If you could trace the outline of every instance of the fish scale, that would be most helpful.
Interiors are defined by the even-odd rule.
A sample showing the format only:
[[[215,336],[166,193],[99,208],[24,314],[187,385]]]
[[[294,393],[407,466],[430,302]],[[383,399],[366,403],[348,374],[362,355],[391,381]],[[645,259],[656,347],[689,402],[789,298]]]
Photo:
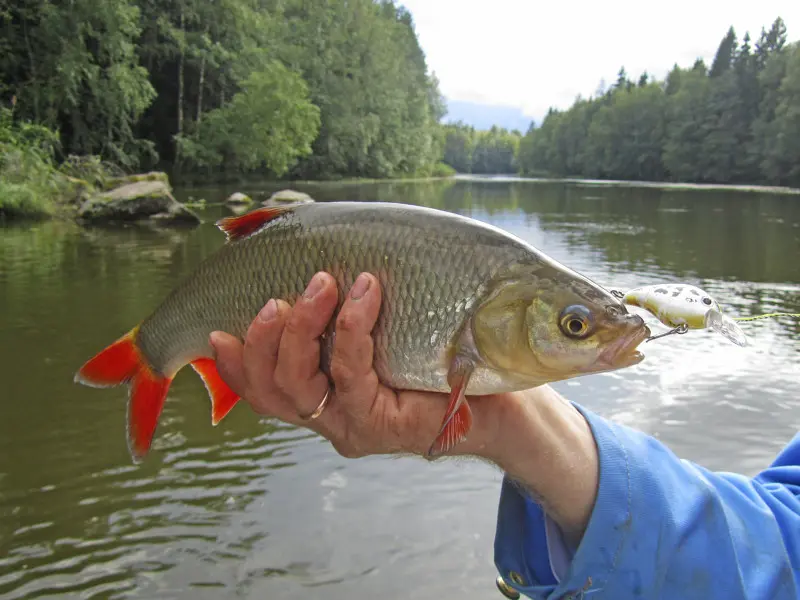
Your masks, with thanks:
[[[101,387],[129,383],[128,442],[134,460],[143,457],[149,449],[171,381],[179,370],[190,363],[204,381],[212,400],[212,423],[217,424],[239,399],[218,374],[209,337],[213,331],[223,331],[243,339],[254,318],[269,299],[281,299],[293,305],[317,271],[329,272],[339,284],[339,308],[360,272],[376,275],[384,296],[374,331],[374,367],[382,383],[393,388],[449,392],[451,400],[433,451],[445,451],[464,437],[472,422],[465,395],[512,391],[574,376],[582,372],[600,372],[642,360],[633,351],[646,329],[641,318],[627,314],[622,304],[608,292],[519,239],[495,227],[459,215],[421,207],[388,203],[335,202],[260,209],[219,222],[229,241],[197,267],[138,326],[87,362],[76,375],[76,381]],[[574,318],[594,331],[584,340],[564,332],[563,319]],[[324,339],[321,368],[326,371],[335,339],[334,319]]]
[[[524,248],[504,247],[502,251],[475,262],[473,240],[461,221],[437,219],[430,223],[408,225],[406,211],[377,210],[364,204],[350,215],[350,223],[327,223],[324,215],[331,207],[318,204],[301,206],[270,222],[259,232],[222,248],[176,289],[154,313],[142,323],[137,339],[150,364],[162,374],[169,374],[192,356],[213,357],[207,336],[214,330],[223,330],[242,338],[256,314],[269,298],[279,298],[294,303],[316,271],[331,271],[342,288],[348,289],[360,272],[377,273],[385,295],[382,315],[375,332],[377,370],[390,386],[422,386],[439,391],[449,391],[444,360],[448,346],[465,320],[466,307],[475,301],[484,283],[508,263],[525,257]],[[437,344],[430,344],[433,333],[437,332]],[[431,311],[431,299],[438,310]]]

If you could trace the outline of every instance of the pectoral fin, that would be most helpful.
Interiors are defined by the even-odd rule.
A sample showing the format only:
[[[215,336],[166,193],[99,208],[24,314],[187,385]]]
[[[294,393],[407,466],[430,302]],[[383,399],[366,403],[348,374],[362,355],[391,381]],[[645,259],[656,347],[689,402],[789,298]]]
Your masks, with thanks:
[[[439,433],[428,451],[428,456],[433,457],[447,452],[457,444],[464,440],[472,425],[472,414],[468,403],[465,397],[465,393],[471,376],[475,367],[473,361],[456,355],[448,375],[448,382],[451,388],[450,401],[445,414]]]

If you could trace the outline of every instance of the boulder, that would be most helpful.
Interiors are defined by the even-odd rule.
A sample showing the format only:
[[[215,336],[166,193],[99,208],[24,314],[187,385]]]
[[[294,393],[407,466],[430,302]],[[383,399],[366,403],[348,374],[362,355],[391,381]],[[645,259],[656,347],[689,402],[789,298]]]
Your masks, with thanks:
[[[247,195],[243,193],[239,192],[235,192],[228,197],[225,202],[229,205],[238,206],[253,204],[253,200]]]
[[[100,222],[129,222],[144,221],[166,223],[184,223],[195,224],[200,223],[200,219],[196,214],[180,203],[173,197],[167,184],[160,180],[133,182],[93,196],[80,207],[78,216],[81,220]]]
[[[103,187],[106,190],[111,190],[131,183],[135,183],[153,181],[160,181],[169,187],[169,179],[166,173],[158,171],[153,171],[146,173],[129,175],[125,175],[120,177],[111,177],[105,180]]]
[[[288,189],[275,192],[266,200],[261,204],[264,206],[273,206],[285,204],[306,203],[314,202],[314,199],[308,194],[294,190]]]
[[[66,203],[71,207],[76,208],[83,204],[93,193],[94,189],[90,183],[84,180],[66,175],[64,177],[64,191],[63,196]]]

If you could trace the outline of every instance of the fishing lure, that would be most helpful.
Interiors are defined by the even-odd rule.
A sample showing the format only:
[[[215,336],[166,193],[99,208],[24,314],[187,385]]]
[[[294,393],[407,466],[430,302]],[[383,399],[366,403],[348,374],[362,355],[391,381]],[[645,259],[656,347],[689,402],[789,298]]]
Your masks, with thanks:
[[[612,292],[626,304],[642,308],[650,312],[664,324],[673,328],[668,332],[648,338],[649,341],[673,334],[682,334],[692,329],[702,329],[709,328],[719,333],[739,346],[747,346],[747,338],[737,322],[741,322],[783,316],[800,317],[800,314],[779,312],[747,317],[730,318],[723,313],[718,303],[706,292],[694,286],[683,284],[662,284],[635,288],[624,294],[618,291]]]

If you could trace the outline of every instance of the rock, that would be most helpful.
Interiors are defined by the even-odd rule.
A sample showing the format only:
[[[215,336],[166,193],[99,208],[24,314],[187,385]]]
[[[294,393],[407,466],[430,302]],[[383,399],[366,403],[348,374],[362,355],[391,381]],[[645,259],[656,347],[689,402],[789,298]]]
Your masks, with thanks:
[[[228,208],[233,214],[238,216],[249,212],[250,206],[248,205],[239,205],[235,204],[228,207]]]
[[[75,208],[81,205],[90,197],[94,190],[91,184],[84,180],[66,175],[65,175],[64,184],[65,190],[63,195],[67,204]]]
[[[252,204],[253,200],[248,196],[240,192],[235,192],[229,196],[226,200],[226,204],[239,206]]]
[[[314,199],[308,194],[294,190],[286,189],[274,193],[266,200],[261,204],[264,206],[274,206],[283,204],[306,203],[314,202]]]
[[[108,178],[104,183],[104,190],[111,190],[128,184],[135,183],[153,181],[158,181],[163,183],[167,186],[169,186],[169,182],[168,175],[163,172],[154,171],[147,173]]]
[[[167,184],[159,179],[132,183],[92,196],[80,207],[78,215],[80,219],[91,221],[112,222],[127,221],[125,222],[145,221],[167,223],[186,223],[195,224],[200,223],[200,219],[196,214],[174,199]]]

